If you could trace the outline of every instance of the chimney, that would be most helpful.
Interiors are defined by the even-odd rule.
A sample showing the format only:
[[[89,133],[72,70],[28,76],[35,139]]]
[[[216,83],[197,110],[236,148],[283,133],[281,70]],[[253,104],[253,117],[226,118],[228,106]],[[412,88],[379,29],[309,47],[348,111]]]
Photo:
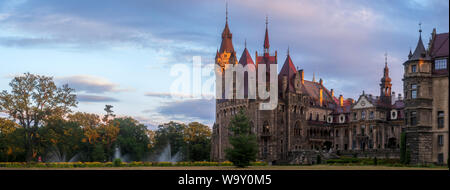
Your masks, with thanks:
[[[319,82],[321,86],[322,84],[323,86],[323,80],[320,78]]]
[[[343,104],[343,100],[344,100],[342,95],[340,95],[339,98],[339,104],[342,108]]]
[[[331,96],[333,99],[334,95],[334,91],[335,90],[331,89]]]
[[[304,72],[302,68],[301,70],[299,70],[300,75],[301,79],[300,79],[302,84],[304,84]]]
[[[392,92],[391,98],[391,102],[394,103],[396,101],[395,92]]]
[[[351,98],[346,99],[351,102],[353,105],[355,102],[355,100]]]
[[[319,93],[319,103],[321,107],[323,104],[323,90],[324,89],[320,88]]]
[[[402,100],[402,96],[399,92],[398,96],[398,100]]]

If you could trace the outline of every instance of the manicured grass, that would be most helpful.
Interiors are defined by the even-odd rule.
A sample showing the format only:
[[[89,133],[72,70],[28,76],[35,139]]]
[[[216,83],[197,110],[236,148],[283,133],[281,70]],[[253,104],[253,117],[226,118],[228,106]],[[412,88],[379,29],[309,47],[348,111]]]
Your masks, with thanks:
[[[176,166],[166,167],[162,166],[140,167],[101,167],[79,168],[0,168],[0,170],[448,170],[448,168],[443,166],[435,167],[432,168],[428,167],[401,167],[379,166],[349,166],[339,165],[341,166],[333,165],[312,165],[310,166],[252,166],[245,168],[237,168],[233,166]]]

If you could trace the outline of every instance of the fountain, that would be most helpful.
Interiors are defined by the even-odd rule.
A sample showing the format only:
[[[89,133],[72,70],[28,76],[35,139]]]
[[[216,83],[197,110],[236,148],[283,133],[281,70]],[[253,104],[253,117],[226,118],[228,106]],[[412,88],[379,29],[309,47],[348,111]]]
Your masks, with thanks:
[[[117,158],[121,159],[121,154],[120,149],[117,145],[115,148],[114,159],[118,159]]]
[[[177,152],[173,157],[172,154],[170,143],[169,142],[158,157],[157,160],[159,162],[176,162],[181,160],[181,153],[179,152]]]

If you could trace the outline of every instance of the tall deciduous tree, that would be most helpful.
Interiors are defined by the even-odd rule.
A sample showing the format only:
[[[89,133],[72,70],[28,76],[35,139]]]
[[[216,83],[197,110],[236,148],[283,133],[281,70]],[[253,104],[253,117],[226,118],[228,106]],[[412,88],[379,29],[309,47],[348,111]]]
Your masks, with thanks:
[[[233,134],[229,137],[229,141],[232,147],[225,150],[227,159],[232,162],[235,166],[242,167],[249,166],[251,161],[255,161],[258,149],[257,143],[255,135],[251,133],[251,129],[248,118],[245,115],[243,110],[240,110],[238,114],[232,119],[229,127],[232,133]]]
[[[186,159],[190,161],[196,161],[209,160],[210,152],[211,129],[207,126],[197,122],[191,122],[193,123],[189,123],[187,127],[184,131],[184,141],[186,142],[187,146],[187,151]]]
[[[146,126],[140,123],[136,120],[130,117],[126,117],[122,118],[117,118],[111,121],[114,125],[118,126],[120,130],[116,143],[120,149],[122,155],[128,155],[130,160],[134,161],[142,160],[149,151],[149,146],[150,142]]]
[[[37,133],[39,126],[41,126],[44,120],[52,116],[62,116],[70,112],[71,112],[71,107],[76,107],[77,103],[75,94],[73,94],[73,89],[69,88],[67,84],[61,87],[57,87],[54,82],[52,77],[43,76],[26,73],[24,75],[15,77],[9,84],[12,88],[11,92],[3,91],[0,94],[0,109],[5,111],[21,125],[25,131],[26,160],[30,162],[37,153],[36,145],[37,143]]]

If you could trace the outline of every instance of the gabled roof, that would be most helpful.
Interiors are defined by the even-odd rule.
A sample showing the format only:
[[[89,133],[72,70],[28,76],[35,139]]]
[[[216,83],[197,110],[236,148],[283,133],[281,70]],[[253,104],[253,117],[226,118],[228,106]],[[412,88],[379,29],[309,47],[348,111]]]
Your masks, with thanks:
[[[294,93],[295,89],[294,85],[295,75],[297,72],[293,63],[291,59],[289,54],[288,54],[284,63],[278,76],[279,76],[279,80],[280,82],[282,78],[280,77],[285,76],[287,76],[288,80],[288,90]]]
[[[276,59],[276,57],[274,56],[268,56],[262,55],[264,56],[258,56],[257,55],[256,60],[259,66],[260,63],[261,64],[277,64]]]
[[[403,100],[399,100],[395,101],[395,103],[391,106],[395,109],[403,109],[405,106],[405,104]]]
[[[448,57],[449,55],[449,33],[443,33],[439,34],[436,34],[436,35],[431,48],[430,51],[431,56],[434,57]]]
[[[304,80],[304,83],[301,88],[302,92],[304,92],[306,93],[315,100],[317,105],[319,100],[320,94],[320,89],[323,89],[323,103],[326,105],[328,105],[328,103],[334,104],[334,100],[331,96],[331,94],[324,86],[319,83],[310,81]]]
[[[254,63],[246,47],[243,52],[239,61],[239,64],[242,64],[244,66],[248,64],[254,64]]]

